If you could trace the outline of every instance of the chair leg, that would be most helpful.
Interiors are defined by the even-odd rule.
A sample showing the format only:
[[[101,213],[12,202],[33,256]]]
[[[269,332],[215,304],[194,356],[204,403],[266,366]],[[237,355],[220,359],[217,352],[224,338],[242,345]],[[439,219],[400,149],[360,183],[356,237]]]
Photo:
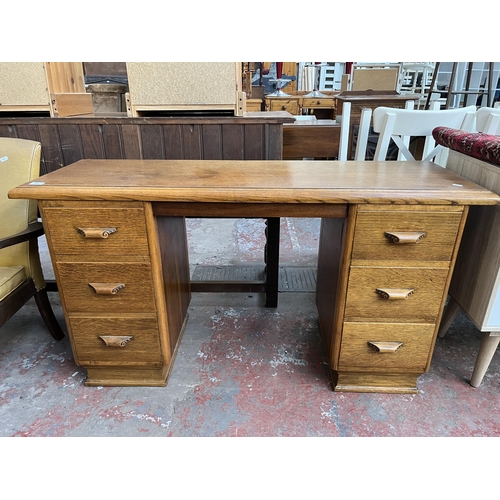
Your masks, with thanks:
[[[35,300],[40,313],[45,324],[49,330],[55,340],[59,340],[63,339],[65,335],[60,326],[55,316],[51,305],[48,297],[46,289],[40,289],[35,295]]]
[[[449,301],[443,313],[439,329],[438,336],[442,338],[444,337],[460,309],[458,302],[454,298],[450,296]]]
[[[470,383],[474,387],[479,387],[482,381],[494,354],[500,341],[500,336],[493,335],[489,332],[485,332],[483,335],[480,348],[477,357]]]

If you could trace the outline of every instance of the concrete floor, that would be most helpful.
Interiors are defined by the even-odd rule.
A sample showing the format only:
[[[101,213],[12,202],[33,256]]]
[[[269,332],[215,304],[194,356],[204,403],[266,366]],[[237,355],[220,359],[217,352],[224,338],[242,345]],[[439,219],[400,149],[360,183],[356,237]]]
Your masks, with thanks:
[[[473,389],[468,383],[482,336],[464,315],[459,316],[444,339],[438,339],[430,371],[420,377],[418,395],[333,393],[327,371],[326,358],[319,332],[313,292],[280,292],[278,309],[262,308],[263,298],[260,294],[194,294],[189,310],[189,321],[167,385],[163,388],[135,387],[84,387],[85,370],[75,365],[68,339],[55,342],[44,327],[33,300],[0,329],[0,436],[73,437],[189,436],[198,437],[236,436],[392,437],[500,436],[500,357],[495,356],[481,386]],[[200,265],[262,265],[263,222],[259,220],[208,220],[192,219],[187,221],[192,269]],[[319,228],[319,219],[282,219],[281,266],[315,267]],[[60,322],[64,324],[58,294],[52,293],[51,300]],[[51,277],[52,269],[43,242],[41,246],[46,276]]]

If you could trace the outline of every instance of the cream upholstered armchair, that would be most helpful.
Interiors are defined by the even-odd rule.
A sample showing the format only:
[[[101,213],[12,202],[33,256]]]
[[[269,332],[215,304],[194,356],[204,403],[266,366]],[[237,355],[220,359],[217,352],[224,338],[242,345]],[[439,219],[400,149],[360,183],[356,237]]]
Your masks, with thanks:
[[[41,149],[40,142],[21,139],[0,137],[0,301],[0,328],[30,299],[34,298],[46,326],[56,340],[62,339],[64,334],[55,317],[48,298],[38,251],[38,237],[44,234],[42,225],[37,221],[37,204],[31,200],[8,200],[8,190],[39,176]]]

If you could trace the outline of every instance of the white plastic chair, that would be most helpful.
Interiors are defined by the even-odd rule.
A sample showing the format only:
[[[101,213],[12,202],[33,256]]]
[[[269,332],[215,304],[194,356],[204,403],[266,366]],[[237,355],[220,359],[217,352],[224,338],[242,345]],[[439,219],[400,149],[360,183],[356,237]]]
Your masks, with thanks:
[[[432,133],[433,129],[439,126],[444,126],[473,132],[476,109],[475,105],[462,108],[442,110],[415,110],[380,107],[376,108],[373,113],[373,131],[380,133],[373,161],[382,161],[386,159],[389,144],[392,139],[399,149],[398,161],[415,160],[408,148],[410,137],[425,137],[425,141],[421,160],[433,160],[442,167],[446,164],[448,149],[442,155],[444,149],[441,145],[436,146]]]
[[[477,110],[476,115],[476,128],[477,132],[480,132],[493,135],[500,135],[500,108],[481,107]]]

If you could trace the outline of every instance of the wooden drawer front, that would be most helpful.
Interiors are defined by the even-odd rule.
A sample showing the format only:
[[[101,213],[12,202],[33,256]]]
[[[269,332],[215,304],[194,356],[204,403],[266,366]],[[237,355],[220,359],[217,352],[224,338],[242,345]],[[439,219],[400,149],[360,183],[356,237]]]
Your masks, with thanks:
[[[149,250],[146,233],[145,215],[143,208],[119,209],[104,209],[100,208],[92,209],[85,208],[81,210],[75,209],[53,208],[45,208],[44,217],[49,226],[53,249],[56,254],[81,254],[108,255],[121,254],[125,252],[129,255],[149,255]],[[117,230],[106,237],[99,237],[99,233],[88,229],[105,229],[110,228]]]
[[[406,370],[425,371],[426,366],[432,342],[435,325],[428,324],[395,323],[391,324],[379,323],[346,323],[344,326],[340,353],[339,368],[353,370],[357,368],[390,369],[389,368]],[[375,344],[370,346],[369,342]],[[397,347],[399,343],[403,344]]]
[[[445,261],[450,262],[462,216],[461,212],[440,213],[436,212],[380,212],[360,212],[357,217],[352,256],[352,260]],[[410,241],[406,243],[396,243],[385,233],[408,236]],[[426,233],[417,243],[411,241],[412,233]]]
[[[150,312],[155,311],[155,303],[153,289],[151,268],[149,264],[133,263],[126,262],[117,264],[109,263],[56,262],[67,311],[69,313],[116,313],[120,312],[127,313]],[[98,294],[89,284],[96,284],[103,283],[107,284],[126,285],[114,294]]]
[[[122,318],[112,317],[110,318],[71,318],[70,322],[73,345],[78,362],[82,364],[96,364],[96,362],[112,362],[118,364],[124,362],[141,364],[148,363],[161,363],[161,357],[157,322],[155,318]],[[106,336],[106,342],[99,337]]]
[[[303,108],[334,108],[334,103],[336,101],[332,98],[303,98],[302,105]]]
[[[246,102],[246,111],[249,112],[260,112],[262,107],[262,100],[260,99],[247,99]]]
[[[269,101],[269,111],[286,111],[293,115],[299,115],[299,110],[298,101],[295,99],[273,99]]]
[[[435,323],[439,311],[449,269],[439,268],[418,268],[352,267],[350,271],[345,314],[345,321],[358,322],[363,321],[431,323]],[[405,299],[385,299],[376,289],[390,290],[407,289],[414,289],[413,293]]]

